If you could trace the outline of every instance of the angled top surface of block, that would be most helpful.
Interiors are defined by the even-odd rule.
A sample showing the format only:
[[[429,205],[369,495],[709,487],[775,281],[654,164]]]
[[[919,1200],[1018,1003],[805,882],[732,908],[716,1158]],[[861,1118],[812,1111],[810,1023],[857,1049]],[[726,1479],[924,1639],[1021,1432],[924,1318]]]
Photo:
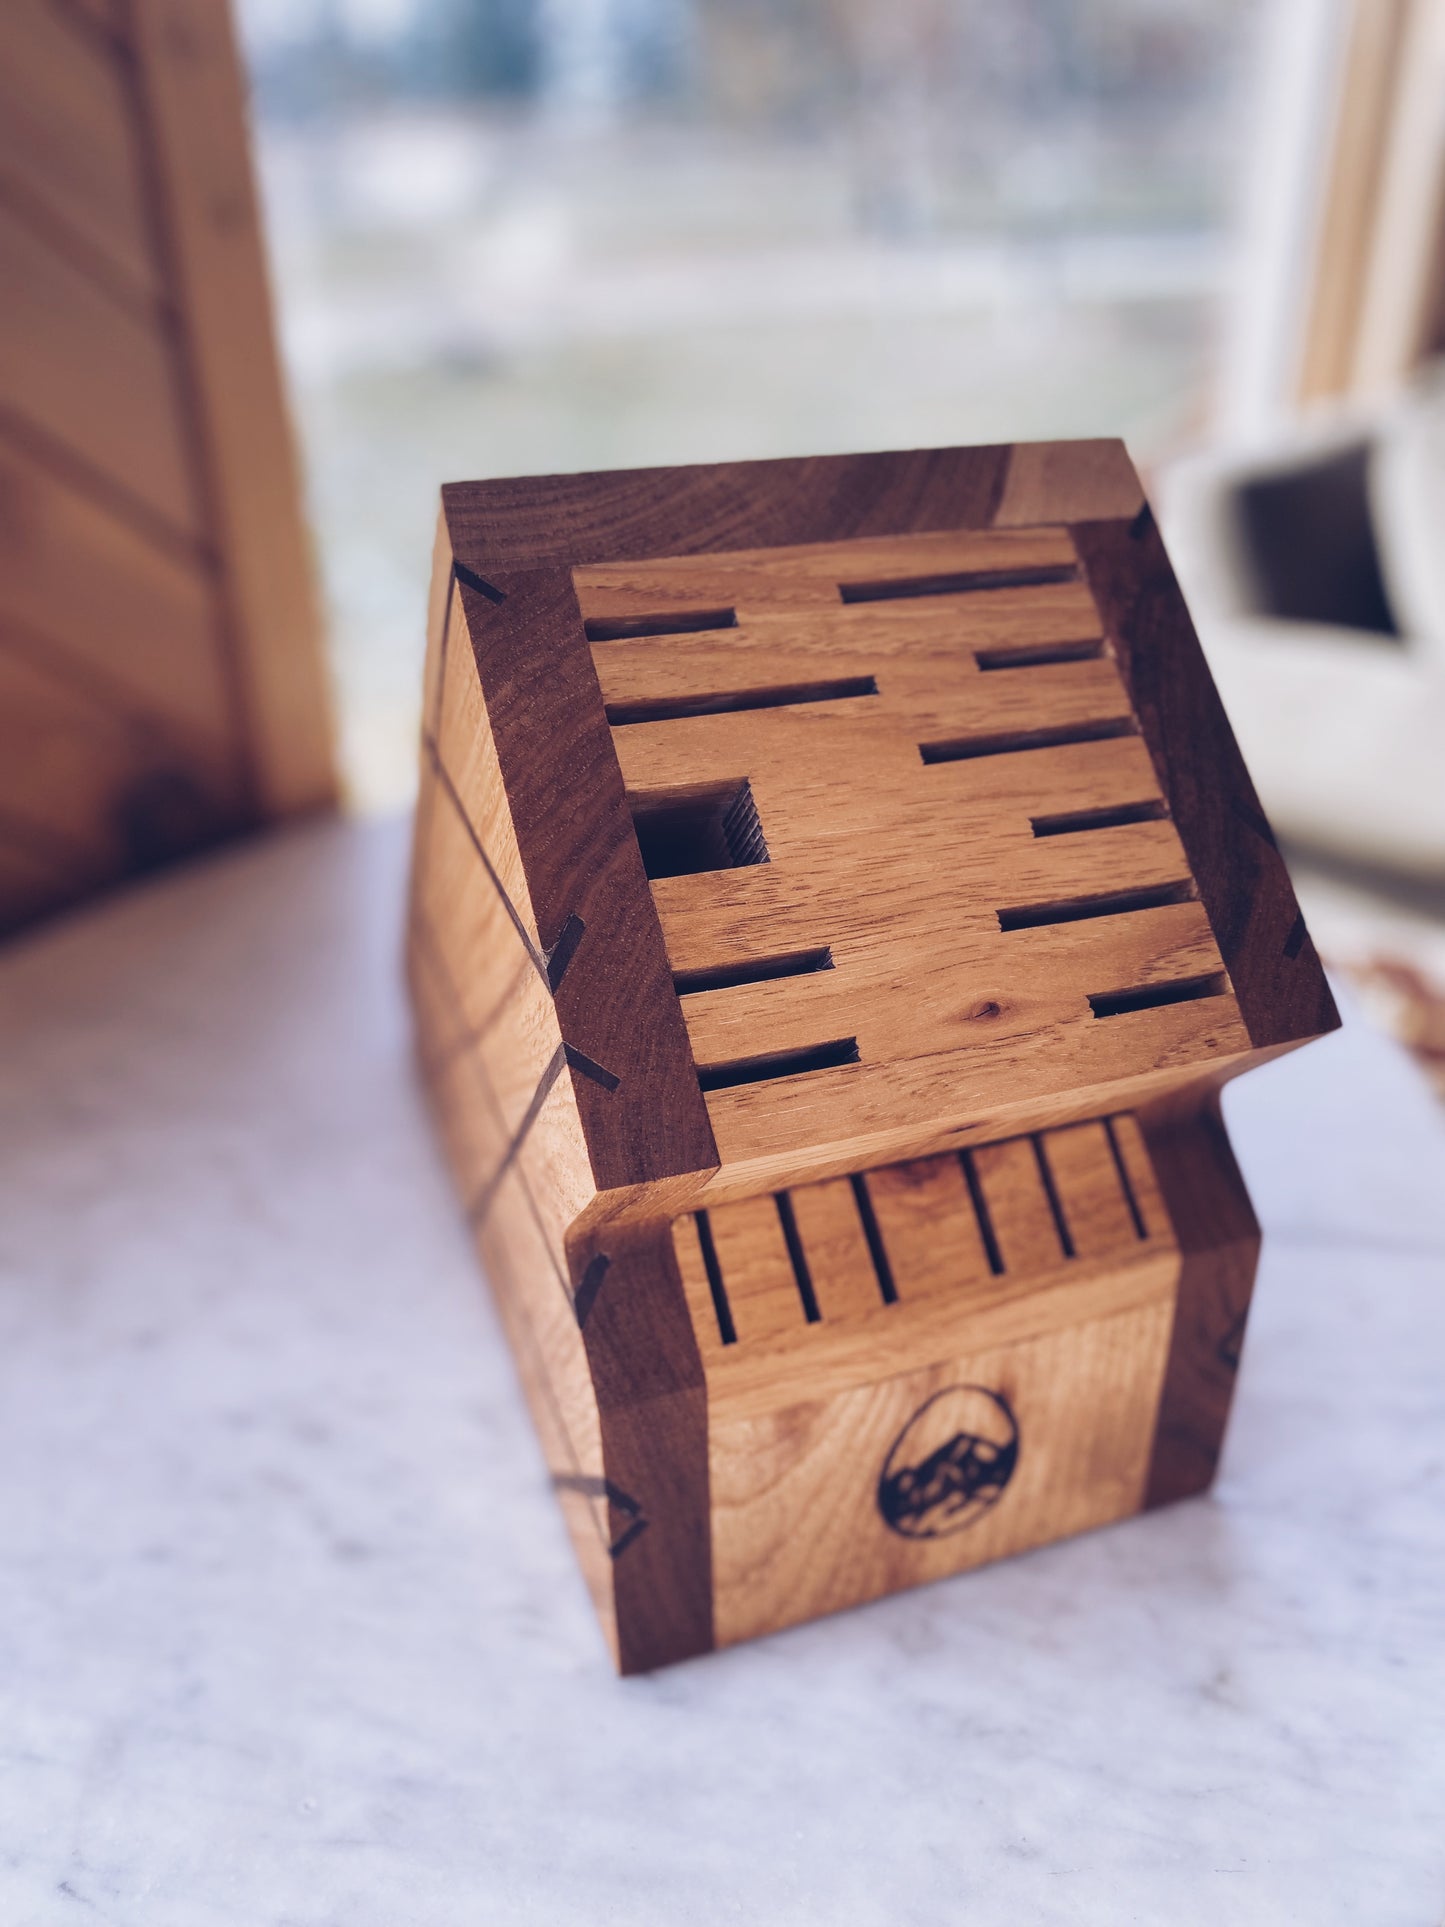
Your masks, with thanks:
[[[1233,741],[1138,485],[1119,444],[1086,442],[451,486],[443,518],[457,572],[452,598],[474,662],[520,868],[526,938],[550,973],[588,1154],[600,1192],[708,1172],[708,1196],[727,1196],[1101,1113],[1224,1076],[1337,1021],[1287,877]]]

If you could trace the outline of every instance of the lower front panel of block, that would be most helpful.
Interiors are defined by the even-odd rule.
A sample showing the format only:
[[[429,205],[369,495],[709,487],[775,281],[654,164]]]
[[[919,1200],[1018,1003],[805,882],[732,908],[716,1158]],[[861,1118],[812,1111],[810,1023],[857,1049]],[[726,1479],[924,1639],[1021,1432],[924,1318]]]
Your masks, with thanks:
[[[721,1417],[709,1430],[716,1644],[723,1646],[1129,1516],[1142,1504],[1172,1318],[1172,1296],[1161,1293],[1148,1303],[1082,1325],[955,1357],[757,1416]]]

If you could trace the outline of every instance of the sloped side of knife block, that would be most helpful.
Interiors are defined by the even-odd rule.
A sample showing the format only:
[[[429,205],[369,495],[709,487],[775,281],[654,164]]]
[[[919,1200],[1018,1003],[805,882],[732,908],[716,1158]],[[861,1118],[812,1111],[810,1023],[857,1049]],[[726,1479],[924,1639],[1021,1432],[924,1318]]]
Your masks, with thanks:
[[[1080,1530],[1206,1485],[1218,1453],[1259,1241],[1216,1111],[1225,1079],[1337,1022],[1313,950],[1126,458],[1116,444],[1062,444],[469,485],[445,491],[433,592],[409,955],[423,1065],[585,1571],[620,1666],[636,1671]]]

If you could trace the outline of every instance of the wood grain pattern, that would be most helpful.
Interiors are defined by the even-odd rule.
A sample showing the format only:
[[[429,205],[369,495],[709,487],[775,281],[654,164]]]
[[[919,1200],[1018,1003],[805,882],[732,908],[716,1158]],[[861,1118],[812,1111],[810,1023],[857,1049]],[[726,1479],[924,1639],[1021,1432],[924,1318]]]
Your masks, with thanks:
[[[239,668],[237,700],[248,714],[253,779],[261,812],[271,817],[324,807],[335,801],[336,785],[319,610],[272,320],[266,263],[247,137],[244,77],[226,0],[131,0],[131,32],[155,159],[159,217],[175,284],[197,414]]]
[[[708,1169],[716,1162],[712,1134],[693,1070],[667,963],[568,578],[565,573],[493,574],[489,596],[463,583],[458,592],[495,743],[500,783],[509,806],[535,923],[535,941],[549,963],[550,985],[563,1038],[595,1070],[573,1077],[597,1189],[604,1194]],[[549,747],[545,759],[535,753],[539,734]]]
[[[144,139],[127,70],[115,52],[67,18],[50,0],[8,0],[0,10],[0,195],[51,232],[57,246],[90,267],[123,300],[154,312],[165,299],[165,281],[156,250],[153,215],[148,196]]]
[[[107,292],[0,203],[0,278],[6,287],[5,354],[0,361],[0,410],[23,420],[93,473],[121,514],[131,505],[146,527],[155,519],[200,549],[206,543],[207,527],[172,338],[163,326],[117,305]]]
[[[617,1664],[638,1671],[1079,1531],[1200,1488],[1217,1460],[1258,1242],[1213,1106],[1222,1081],[1337,1021],[1287,879],[1239,760],[1131,467],[1118,444],[1086,442],[461,485],[445,489],[430,605],[411,937],[421,1057]],[[427,973],[453,985],[443,1009]]]
[[[1222,954],[1251,1043],[1259,1051],[1337,1029],[1340,1020],[1284,865],[1214,686],[1152,516],[1147,515],[1132,524],[1082,524],[1074,532],[1083,566],[1116,649],[1120,666]]]
[[[0,929],[10,931],[67,902],[335,795],[319,628],[280,391],[226,0],[15,0],[0,10],[0,271],[10,295],[0,319],[0,487],[6,512],[0,542],[0,667],[10,700],[5,797],[14,837],[29,836],[33,853],[0,872]]]
[[[1049,528],[900,537],[580,568],[574,575],[625,786],[636,806],[692,786],[748,780],[768,846],[767,864],[654,878],[653,891],[673,971],[706,980],[771,954],[829,950],[831,969],[706,989],[683,1000],[693,1053],[702,1069],[852,1038],[858,1062],[709,1092],[708,1105],[722,1165],[710,1188],[717,1197],[939,1142],[982,1141],[1013,1124],[1077,1113],[1138,1099],[1158,1072],[1234,1060],[1250,1048],[1190,863],[1068,530]],[[1217,994],[1123,1012],[1100,1023],[1088,996],[1215,978]],[[730,626],[677,631],[697,610],[730,617]],[[1039,833],[1074,818],[1073,833]]]

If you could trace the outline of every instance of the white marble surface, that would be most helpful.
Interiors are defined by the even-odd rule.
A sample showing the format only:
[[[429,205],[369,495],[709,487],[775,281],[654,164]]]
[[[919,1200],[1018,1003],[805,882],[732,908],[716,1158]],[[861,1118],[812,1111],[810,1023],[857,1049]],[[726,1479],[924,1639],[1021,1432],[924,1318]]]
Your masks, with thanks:
[[[907,1923],[1435,1927],[1445,1910],[1445,1133],[1411,1068],[1374,1034],[1351,1030],[1236,1087],[1231,1119],[1269,1239],[1223,1477],[1212,1498],[641,1681],[613,1679],[413,1084],[397,973],[401,833],[327,825],[236,854],[59,926],[0,957],[5,1192],[0,1251],[0,1922],[179,1927],[504,1927],[511,1923]]]

